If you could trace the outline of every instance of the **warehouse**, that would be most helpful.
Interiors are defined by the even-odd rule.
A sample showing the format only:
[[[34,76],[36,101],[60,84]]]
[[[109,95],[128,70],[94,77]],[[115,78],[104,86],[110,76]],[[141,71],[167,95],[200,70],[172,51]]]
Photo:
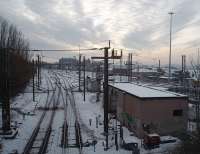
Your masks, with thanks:
[[[188,97],[187,96],[171,92],[145,86],[131,83],[114,83],[109,85],[109,91],[110,95],[109,102],[109,112],[117,115],[118,120],[132,131],[139,137],[143,137],[144,133],[157,133],[161,135],[172,135],[178,132],[185,131],[187,128]]]

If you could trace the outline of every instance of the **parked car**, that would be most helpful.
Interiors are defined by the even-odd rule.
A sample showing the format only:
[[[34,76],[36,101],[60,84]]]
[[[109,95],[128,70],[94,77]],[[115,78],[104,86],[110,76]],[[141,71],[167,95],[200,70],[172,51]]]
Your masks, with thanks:
[[[124,142],[122,146],[123,148],[127,150],[132,151],[133,154],[139,154],[140,152],[140,151],[138,147],[138,143],[126,143]]]
[[[144,137],[143,141],[144,147],[144,148],[149,149],[151,149],[159,147],[160,143],[160,136],[157,134],[146,134]]]

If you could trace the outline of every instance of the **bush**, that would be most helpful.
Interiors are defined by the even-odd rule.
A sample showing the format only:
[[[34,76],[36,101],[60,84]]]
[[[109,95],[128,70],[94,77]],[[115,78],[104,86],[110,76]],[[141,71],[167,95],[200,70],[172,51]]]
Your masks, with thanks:
[[[175,154],[199,154],[200,152],[200,131],[197,131],[197,132],[190,134],[185,134],[180,137],[182,141],[181,145],[175,149],[172,153]]]

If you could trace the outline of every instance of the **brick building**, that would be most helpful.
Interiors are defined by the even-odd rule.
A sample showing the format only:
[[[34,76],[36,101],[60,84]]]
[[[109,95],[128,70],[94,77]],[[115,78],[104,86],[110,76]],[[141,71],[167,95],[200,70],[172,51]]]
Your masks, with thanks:
[[[112,113],[117,113],[117,117],[120,122],[127,127],[132,131],[139,137],[143,137],[144,133],[157,133],[161,135],[168,135],[182,131],[186,131],[187,127],[188,99],[187,96],[175,93],[170,92],[135,84],[129,83],[115,83],[113,84],[109,84],[110,101],[109,102],[109,111]]]

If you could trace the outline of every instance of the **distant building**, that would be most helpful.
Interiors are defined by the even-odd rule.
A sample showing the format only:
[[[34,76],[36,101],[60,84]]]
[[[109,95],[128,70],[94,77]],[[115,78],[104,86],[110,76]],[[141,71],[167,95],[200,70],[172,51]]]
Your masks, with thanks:
[[[160,69],[162,68],[149,67],[145,66],[144,68],[144,66],[138,67],[140,66],[133,65],[132,70],[132,74],[131,72],[128,67],[128,65],[120,65],[114,64],[112,68],[112,71],[113,75],[126,76],[130,76],[132,75],[132,79],[131,79],[132,81],[136,79],[139,80],[148,81],[146,82],[151,81],[149,82],[154,81],[158,81],[159,76],[163,75],[164,74],[164,70]]]
[[[157,133],[161,135],[167,135],[175,133],[181,131],[185,131],[187,128],[188,101],[187,96],[167,91],[160,90],[144,86],[134,84],[130,83],[116,83],[112,84],[109,84],[110,101],[109,102],[109,112],[117,115],[117,119],[124,125],[132,131],[139,137],[143,137],[145,133]]]
[[[62,58],[60,59],[59,60],[59,68],[62,69],[74,70],[75,69],[78,67],[78,60],[75,58]]]
[[[126,65],[120,65],[114,64],[116,65],[113,65],[112,71],[114,75],[118,75],[127,76],[128,74],[128,70]]]
[[[86,90],[89,92],[98,92],[102,89],[101,88],[100,79],[98,83],[98,80],[96,78],[92,78],[87,76],[86,79]]]

